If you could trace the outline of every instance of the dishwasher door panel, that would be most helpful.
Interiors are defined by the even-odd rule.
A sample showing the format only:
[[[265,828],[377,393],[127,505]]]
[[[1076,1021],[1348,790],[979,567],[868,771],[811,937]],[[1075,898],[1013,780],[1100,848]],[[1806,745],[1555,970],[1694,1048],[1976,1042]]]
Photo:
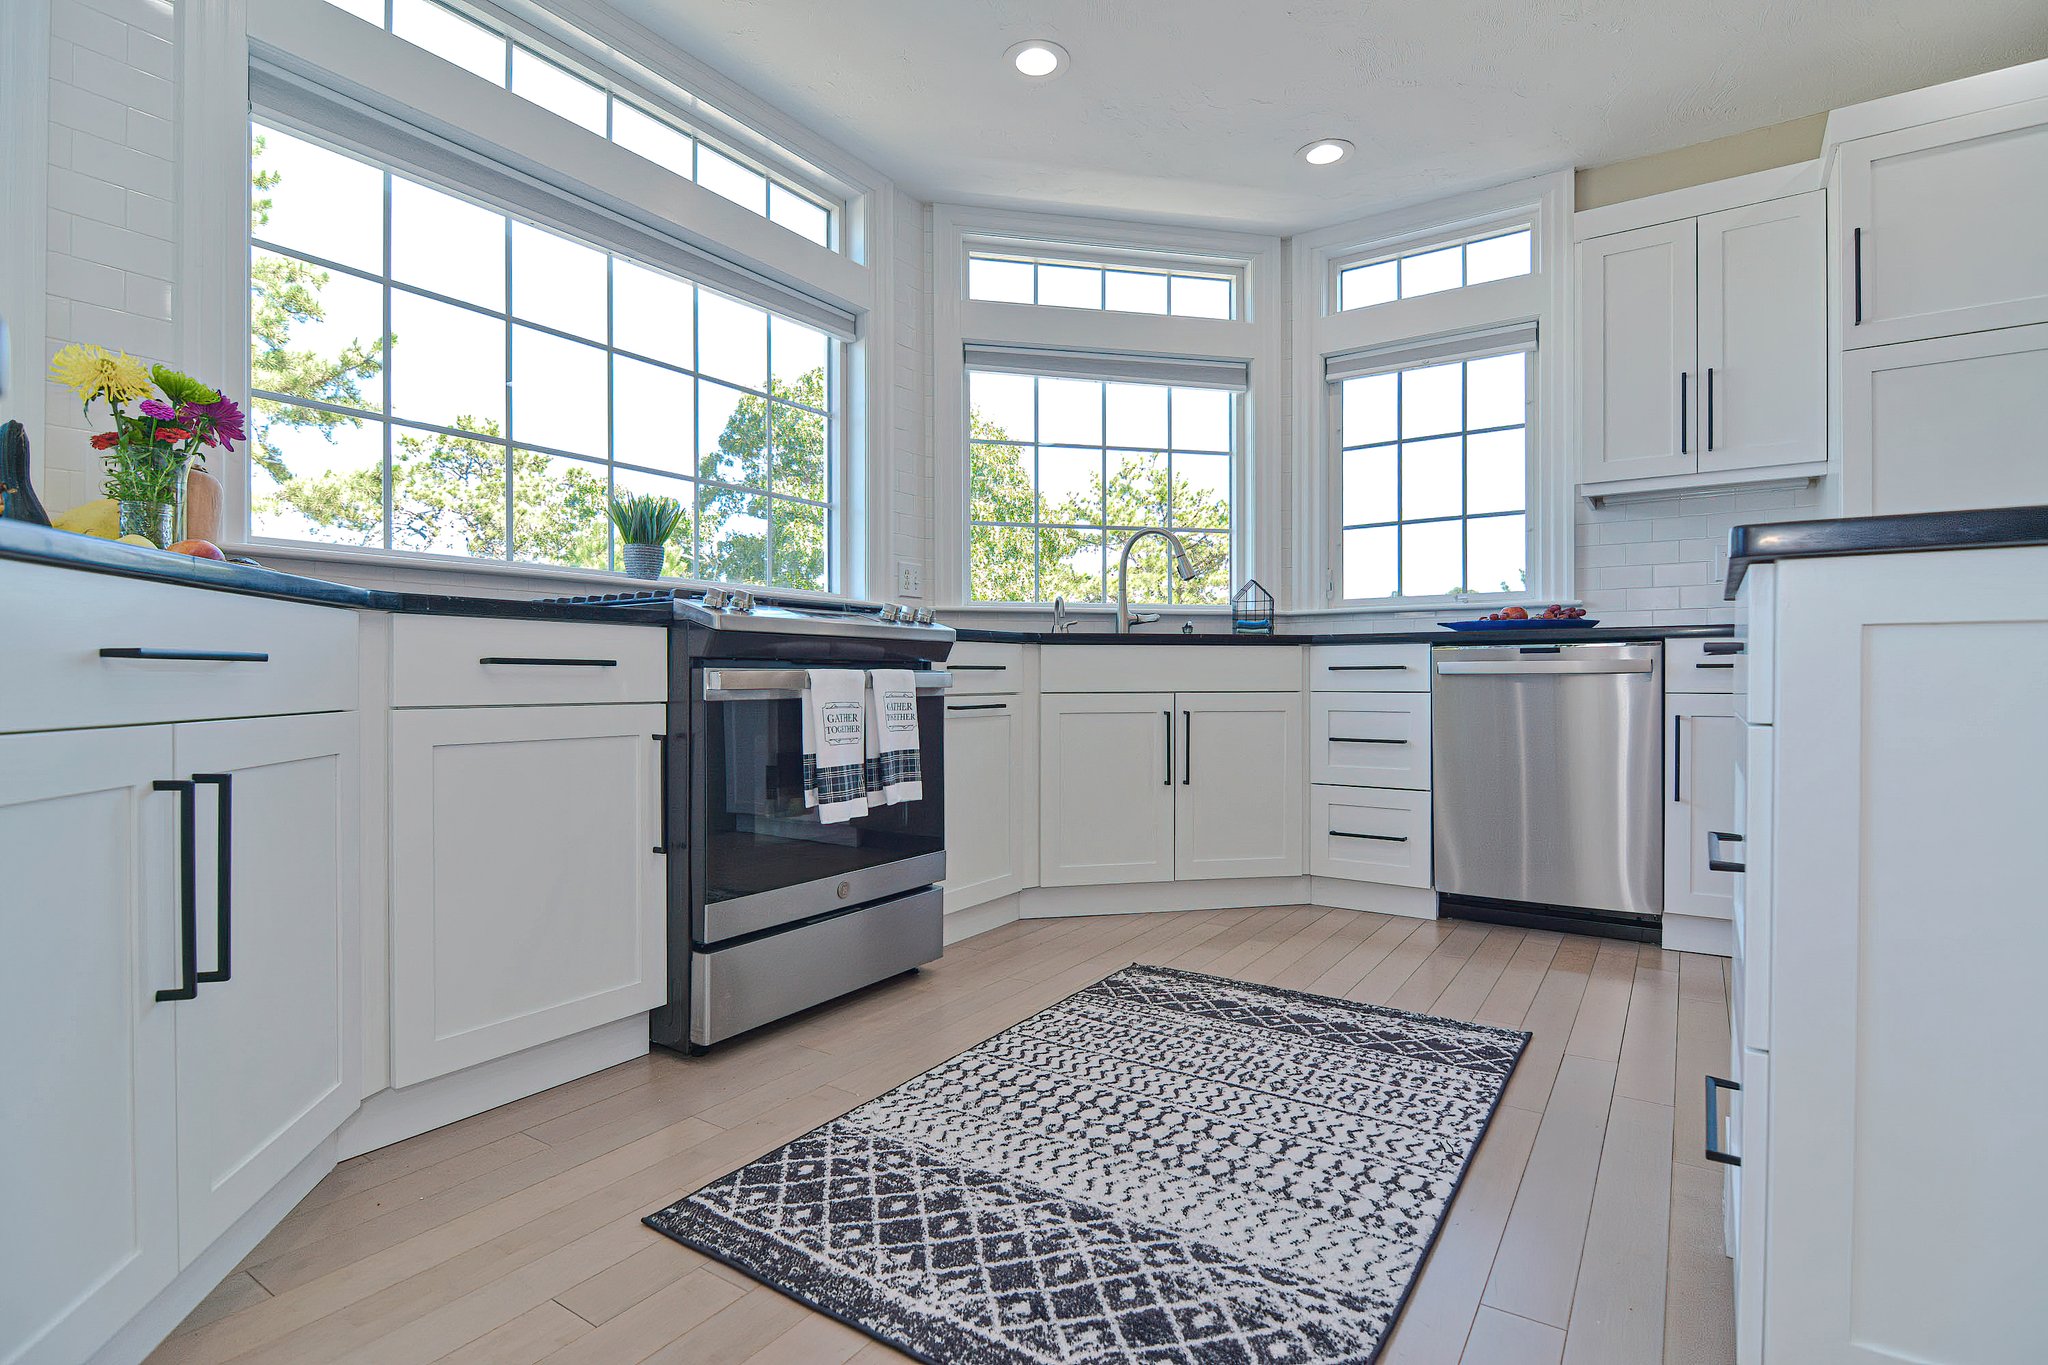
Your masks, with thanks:
[[[1515,647],[1438,648],[1434,665],[1435,867],[1437,889],[1450,894],[1642,917],[1662,913],[1662,650],[1660,644],[1560,646],[1526,653]]]

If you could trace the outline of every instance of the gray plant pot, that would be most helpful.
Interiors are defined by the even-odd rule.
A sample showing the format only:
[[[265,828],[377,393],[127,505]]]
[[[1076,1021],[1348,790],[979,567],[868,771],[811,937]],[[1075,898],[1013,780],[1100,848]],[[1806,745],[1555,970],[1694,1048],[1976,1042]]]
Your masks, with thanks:
[[[626,543],[620,548],[625,573],[631,576],[647,579],[657,579],[661,576],[665,555],[665,546],[658,544],[642,544]]]

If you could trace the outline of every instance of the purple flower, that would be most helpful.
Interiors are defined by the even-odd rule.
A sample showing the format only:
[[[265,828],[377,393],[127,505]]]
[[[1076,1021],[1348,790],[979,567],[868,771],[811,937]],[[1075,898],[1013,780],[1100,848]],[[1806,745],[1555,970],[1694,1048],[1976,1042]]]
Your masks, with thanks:
[[[150,399],[142,402],[138,407],[141,414],[159,422],[176,420],[177,415],[175,409],[169,404],[156,399]]]
[[[233,400],[224,395],[211,404],[200,405],[199,410],[207,424],[208,441],[210,445],[216,440],[228,451],[233,452],[234,441],[246,438],[244,413]]]

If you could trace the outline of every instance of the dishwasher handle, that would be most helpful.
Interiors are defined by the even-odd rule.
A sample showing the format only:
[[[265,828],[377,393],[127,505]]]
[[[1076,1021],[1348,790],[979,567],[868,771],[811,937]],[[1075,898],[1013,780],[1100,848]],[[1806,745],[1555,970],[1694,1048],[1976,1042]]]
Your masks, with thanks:
[[[1602,659],[1582,658],[1543,659],[1438,661],[1436,667],[1438,674],[1448,676],[1527,676],[1550,675],[1640,674],[1652,673],[1657,665],[1654,658]]]

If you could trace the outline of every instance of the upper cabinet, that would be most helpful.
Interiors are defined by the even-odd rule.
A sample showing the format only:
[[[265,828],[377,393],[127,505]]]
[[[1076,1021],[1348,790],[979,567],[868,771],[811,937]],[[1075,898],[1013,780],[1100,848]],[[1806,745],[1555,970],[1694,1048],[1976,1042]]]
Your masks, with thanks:
[[[1842,274],[1838,300],[1839,333],[1845,350],[2048,321],[2048,248],[2044,248],[2043,222],[2048,219],[2048,99],[2033,99],[1845,142],[1835,155],[1839,207],[1836,246]]]
[[[1701,486],[1754,471],[1823,465],[1826,460],[1825,209],[1822,192],[1814,191],[1584,239],[1578,246],[1581,354],[1581,483],[1590,490],[1618,491],[1637,481],[1658,480],[1645,488]]]

